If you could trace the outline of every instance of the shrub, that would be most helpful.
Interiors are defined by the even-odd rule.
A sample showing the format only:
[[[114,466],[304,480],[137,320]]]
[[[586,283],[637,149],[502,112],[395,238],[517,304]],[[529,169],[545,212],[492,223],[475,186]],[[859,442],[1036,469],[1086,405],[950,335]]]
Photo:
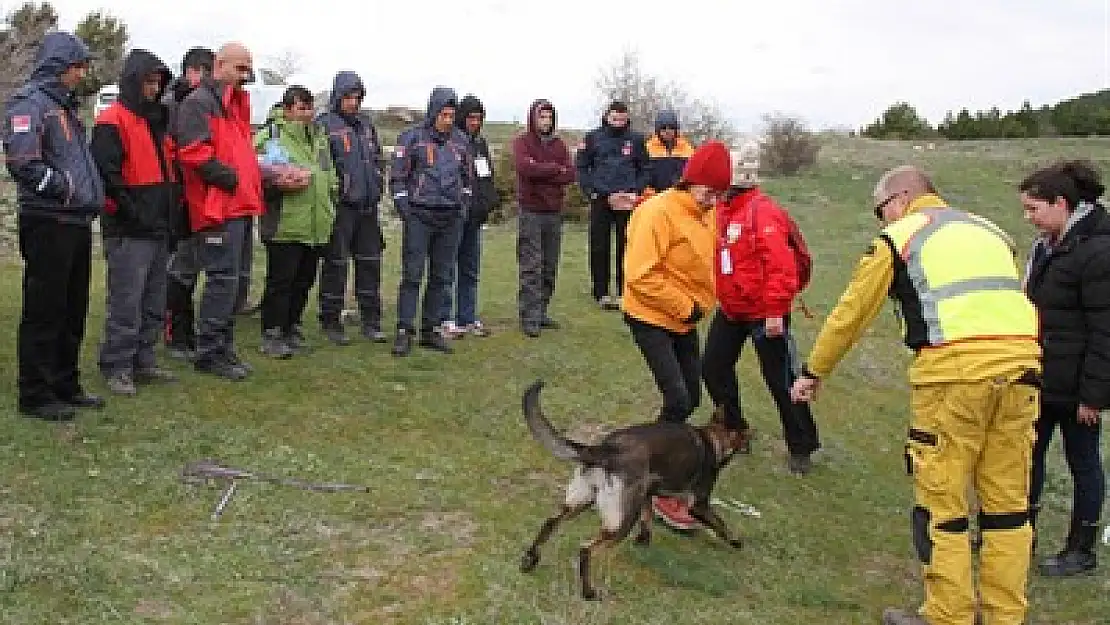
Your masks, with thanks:
[[[771,175],[792,176],[815,165],[820,147],[819,141],[800,118],[781,115],[764,117],[765,125],[764,141],[760,149],[760,168]]]
[[[500,204],[491,210],[489,219],[490,223],[500,223],[515,217],[518,210],[516,190],[516,173],[510,145],[490,146],[494,162],[494,181]],[[567,187],[564,215],[565,221],[584,222],[588,215],[588,202],[576,183]]]

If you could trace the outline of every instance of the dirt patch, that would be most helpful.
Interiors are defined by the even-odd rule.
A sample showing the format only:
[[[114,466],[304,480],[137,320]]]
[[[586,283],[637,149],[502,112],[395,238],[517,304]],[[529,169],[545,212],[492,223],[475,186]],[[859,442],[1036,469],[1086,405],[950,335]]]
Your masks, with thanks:
[[[444,512],[426,512],[420,523],[422,529],[451,537],[457,547],[466,547],[473,544],[475,535],[478,529],[478,525],[469,514],[460,511]]]
[[[168,620],[178,618],[178,611],[173,605],[166,601],[150,599],[142,599],[136,605],[133,611],[135,615],[146,618],[160,620]]]

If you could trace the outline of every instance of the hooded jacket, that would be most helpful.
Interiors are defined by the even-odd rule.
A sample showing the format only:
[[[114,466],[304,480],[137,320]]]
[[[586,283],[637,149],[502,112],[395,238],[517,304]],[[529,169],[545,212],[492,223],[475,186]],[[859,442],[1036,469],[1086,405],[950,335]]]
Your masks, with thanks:
[[[283,193],[277,189],[265,188],[267,210],[260,220],[260,228],[264,240],[299,243],[319,247],[325,245],[331,237],[335,214],[332,198],[339,185],[332,159],[328,136],[320,124],[289,121],[285,119],[284,110],[280,105],[271,109],[266,124],[255,134],[254,145],[257,153],[264,154],[270,141],[278,142],[288,156],[290,164],[307,169],[312,173],[309,186],[302,190],[290,193]]]
[[[176,139],[179,147],[178,155],[183,173],[185,198],[189,213],[191,230],[195,232],[220,226],[229,219],[262,215],[263,209],[261,174],[251,138],[249,92],[211,79],[206,79],[181,102],[178,114]]]
[[[557,117],[554,107],[546,100],[538,99],[529,107],[527,130],[516,137],[512,145],[517,181],[517,195],[521,212],[559,212],[564,208],[565,188],[575,180],[575,168],[568,149],[562,139],[556,135]],[[539,112],[546,109],[552,112],[553,123],[551,131],[547,136],[541,136],[537,128],[537,117]]]
[[[33,71],[27,83],[13,94],[7,103],[3,129],[3,138],[7,168],[16,183],[20,215],[44,216],[68,223],[89,224],[102,210],[105,200],[104,186],[86,142],[85,127],[78,115],[78,103],[74,94],[61,83],[60,76],[70,65],[90,60],[92,56],[86,45],[74,35],[63,32],[51,32],[46,35],[36,57]]]
[[[487,221],[490,211],[501,203],[494,181],[494,172],[493,163],[486,138],[481,135],[481,125],[475,134],[470,135],[466,126],[466,118],[473,113],[480,113],[483,124],[485,120],[485,110],[481,101],[475,96],[467,95],[460,101],[455,118],[456,125],[469,140],[473,160],[474,182],[472,203],[468,215],[468,220],[473,223],[481,224]]]
[[[1089,213],[1081,217],[1068,229],[1059,243],[1050,248],[1042,239],[1036,243],[1030,259],[1026,281],[1026,292],[1038,310],[1040,323],[1040,341],[1043,351],[1043,397],[1046,401],[1073,404],[1077,402],[1099,409],[1110,408],[1110,217],[1104,207],[1093,205]]]
[[[93,128],[90,149],[102,177],[108,198],[102,219],[102,231],[107,238],[121,236],[156,239],[167,239],[180,216],[180,191],[174,164],[175,148],[168,131],[168,109],[160,100],[172,77],[171,72],[158,57],[145,50],[133,49],[125,59],[121,75],[119,99],[99,115]],[[158,72],[161,76],[161,90],[152,102],[145,101],[142,93],[145,76]]]
[[[339,183],[339,205],[367,212],[376,212],[384,188],[383,153],[377,131],[371,119],[366,114],[346,115],[341,110],[341,102],[344,96],[357,92],[361,97],[365,95],[365,87],[359,76],[352,71],[342,71],[335,75],[327,111],[318,116],[317,121],[325,130],[328,135],[331,153]]]
[[[603,115],[601,127],[588,132],[579,146],[576,156],[579,184],[585,194],[592,199],[603,198],[613,193],[622,192],[640,193],[649,185],[649,166],[644,135],[631,129],[629,125],[618,129],[609,125],[607,116]]]
[[[717,207],[717,243],[715,267],[717,296],[721,310],[729,319],[747,321],[787,316],[799,289],[798,267],[788,238],[790,224],[783,209],[758,188],[749,188],[734,194]]]
[[[662,191],[673,186],[680,180],[685,164],[696,149],[683,135],[679,134],[679,123],[677,114],[669,109],[659,112],[655,121],[655,133],[648,139],[645,147],[649,158],[648,193]],[[668,144],[658,137],[660,130],[667,127],[675,129],[676,135],[674,141]]]
[[[406,130],[399,136],[393,156],[390,179],[390,185],[395,205],[403,217],[410,208],[433,210],[469,210],[474,179],[473,162],[468,137],[453,125],[447,132],[437,131],[434,126],[436,118],[442,109],[449,106],[457,108],[458,101],[454,89],[438,87],[431,92],[424,120]]]

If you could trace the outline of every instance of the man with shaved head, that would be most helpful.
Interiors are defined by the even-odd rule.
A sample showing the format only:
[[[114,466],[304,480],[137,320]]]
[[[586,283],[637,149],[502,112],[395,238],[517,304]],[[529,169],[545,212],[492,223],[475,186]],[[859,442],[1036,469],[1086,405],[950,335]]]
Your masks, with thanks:
[[[263,213],[261,176],[251,137],[249,96],[242,86],[255,79],[251,52],[241,43],[227,43],[216,52],[212,76],[202,79],[199,86],[182,101],[178,115],[177,136],[191,231],[197,240],[198,258],[207,278],[198,313],[197,343],[194,364],[196,370],[232,380],[244,379],[252,369],[239,358],[234,348],[234,314],[243,262],[243,251],[253,218]]]
[[[821,329],[803,372],[792,388],[793,401],[812,401],[821,383],[878,314],[887,296],[895,301],[906,344],[915,354],[910,370],[912,417],[905,446],[906,467],[913,480],[915,504],[911,516],[913,542],[924,569],[924,603],[917,612],[891,608],[882,615],[885,625],[973,625],[977,593],[983,622],[995,625],[1023,624],[1027,608],[1026,588],[1033,536],[1028,514],[1033,425],[1039,404],[1040,369],[1036,311],[1022,290],[1012,241],[1001,229],[982,217],[952,208],[938,195],[930,178],[917,167],[903,166],[886,172],[875,187],[873,212],[885,226],[858,265],[849,286]],[[977,524],[982,536],[978,582],[973,578],[968,491],[974,487],[980,507]]]

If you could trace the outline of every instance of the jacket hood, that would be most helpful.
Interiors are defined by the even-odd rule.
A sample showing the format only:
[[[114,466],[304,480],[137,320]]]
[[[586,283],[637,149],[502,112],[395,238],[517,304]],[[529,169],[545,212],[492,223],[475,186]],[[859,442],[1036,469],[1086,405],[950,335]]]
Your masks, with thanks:
[[[455,118],[455,123],[457,127],[465,133],[467,133],[466,118],[471,114],[476,112],[481,114],[482,121],[484,124],[486,112],[480,99],[472,95],[467,95],[459,102]],[[480,133],[481,126],[478,127]]]
[[[162,61],[152,53],[143,49],[133,49],[124,60],[119,86],[121,104],[133,112],[140,113],[148,108],[142,96],[142,85],[146,76],[157,71],[162,77],[161,87],[153,103],[157,105],[161,100],[166,89],[172,79],[172,73]]]
[[[551,103],[545,99],[537,99],[530,106],[527,119],[527,128],[529,133],[535,134],[539,134],[537,127],[537,117],[540,110],[550,110],[552,113],[552,124],[551,135],[557,130],[557,114],[555,109]]]
[[[357,91],[364,98],[366,93],[364,84],[358,74],[352,71],[340,71],[334,78],[329,101],[329,110],[341,115],[340,105],[343,97]]]
[[[677,130],[680,128],[678,114],[673,110],[668,109],[659,112],[655,120],[655,130],[656,132],[665,127],[673,128]]]
[[[434,125],[435,119],[444,107],[450,106],[458,108],[458,98],[455,90],[447,87],[435,87],[431,93],[426,111],[426,124],[430,126]]]
[[[95,58],[85,43],[75,35],[65,32],[55,31],[46,34],[36,56],[34,67],[31,76],[31,80],[56,80],[70,65],[89,61]]]

